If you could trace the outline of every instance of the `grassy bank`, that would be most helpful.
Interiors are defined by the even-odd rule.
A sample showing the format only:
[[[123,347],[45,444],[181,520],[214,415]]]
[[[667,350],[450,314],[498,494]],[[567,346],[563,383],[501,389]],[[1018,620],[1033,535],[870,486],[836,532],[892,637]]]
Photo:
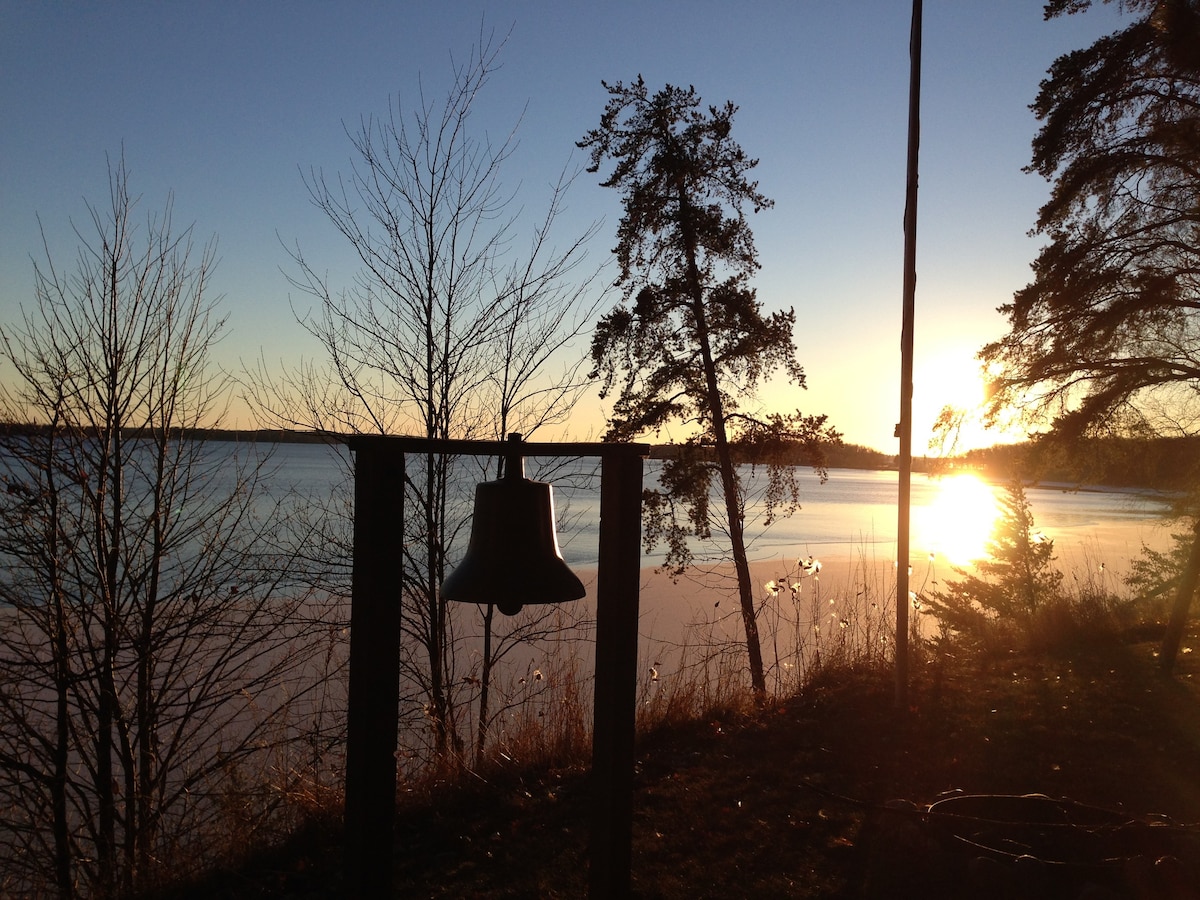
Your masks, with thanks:
[[[1160,813],[1174,823],[1200,822],[1200,661],[1186,653],[1174,679],[1163,679],[1154,665],[1155,636],[1140,632],[1126,640],[1104,640],[1054,655],[1017,652],[928,658],[915,672],[908,710],[894,708],[891,675],[884,668],[829,667],[809,681],[797,696],[760,710],[742,708],[655,730],[640,739],[635,793],[633,882],[638,895],[647,898],[741,897],[1062,896],[1058,868],[1012,882],[1019,864],[1002,861],[999,875],[971,862],[980,852],[951,840],[917,812],[949,791],[989,794],[1043,793],[1117,811],[1129,821]],[[589,785],[583,765],[520,771],[499,769],[451,784],[430,783],[403,796],[395,833],[396,897],[577,897],[586,894]],[[340,838],[333,818],[311,824],[291,844],[197,885],[190,897],[324,897],[340,895]],[[1120,897],[1196,896],[1166,891],[1172,863],[1153,864],[1163,854],[1194,876],[1196,830],[1159,825],[1157,846],[1117,833],[1120,862],[1075,873]]]

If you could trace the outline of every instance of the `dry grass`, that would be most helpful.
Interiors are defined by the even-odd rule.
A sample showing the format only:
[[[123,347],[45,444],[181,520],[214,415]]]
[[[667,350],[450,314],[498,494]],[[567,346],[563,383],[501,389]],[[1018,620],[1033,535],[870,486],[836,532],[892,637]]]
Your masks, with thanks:
[[[1165,852],[1194,885],[1200,883],[1200,827],[1141,829],[1138,846],[1121,831],[1107,850],[1128,862],[1088,868],[1018,866],[999,852],[986,867],[923,811],[947,791],[987,794],[1042,793],[1114,810],[1132,820],[1158,812],[1176,823],[1200,823],[1200,658],[1185,652],[1172,680],[1157,674],[1154,635],[1142,627],[1120,640],[1127,610],[1089,587],[1048,606],[1038,624],[1039,640],[997,635],[983,653],[939,640],[917,645],[907,709],[896,708],[890,664],[889,621],[895,606],[885,584],[865,582],[832,599],[817,589],[764,595],[762,611],[771,635],[773,681],[787,696],[756,706],[746,689],[741,646],[722,639],[714,622],[696,622],[670,673],[647,665],[639,696],[639,742],[634,804],[634,890],[642,898],[760,897],[1076,897],[1090,878],[1100,897],[1200,897],[1191,886],[1168,893],[1169,866],[1152,865]],[[433,777],[404,784],[396,825],[394,866],[396,897],[574,897],[585,896],[591,802],[588,774],[590,683],[576,656],[567,651],[525,675],[527,691],[506,715],[485,765],[453,781]],[[340,841],[336,802],[308,808],[309,818],[288,843],[176,896],[244,898],[340,896]]]
[[[1064,657],[1019,652],[987,658],[944,655],[926,660],[915,672],[908,709],[896,710],[888,671],[828,667],[792,699],[752,712],[740,711],[658,729],[640,739],[635,794],[633,883],[639,897],[669,899],[707,897],[1077,896],[1073,893],[1040,893],[1026,884],[1005,893],[995,878],[982,887],[970,881],[963,858],[946,855],[918,815],[885,811],[889,801],[905,800],[921,808],[948,791],[1015,794],[1038,792],[1121,811],[1131,818],[1160,812],[1178,823],[1200,822],[1200,668],[1194,655],[1184,656],[1175,680],[1158,676],[1151,644],[1106,643]],[[586,894],[589,786],[581,765],[499,773],[405,795],[396,827],[396,897],[577,897]],[[302,832],[288,851],[202,886],[192,897],[335,897],[341,884],[336,826]],[[1196,896],[1192,894],[1137,893],[1125,868],[1108,871],[1114,897]],[[1162,829],[1152,834],[1178,839],[1180,866],[1197,864],[1184,845],[1196,839],[1196,829]],[[899,816],[905,827],[888,832],[888,816]]]

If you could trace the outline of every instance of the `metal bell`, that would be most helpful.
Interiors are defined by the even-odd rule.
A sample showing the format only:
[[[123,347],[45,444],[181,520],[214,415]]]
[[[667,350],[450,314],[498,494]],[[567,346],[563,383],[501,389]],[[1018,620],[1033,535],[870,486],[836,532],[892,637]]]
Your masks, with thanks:
[[[515,615],[526,603],[556,603],[583,598],[586,593],[584,586],[562,558],[556,537],[552,488],[549,483],[533,481],[524,477],[522,458],[515,453],[506,457],[505,478],[477,484],[471,534],[465,557],[441,585],[444,599],[484,604],[493,603],[506,615]]]

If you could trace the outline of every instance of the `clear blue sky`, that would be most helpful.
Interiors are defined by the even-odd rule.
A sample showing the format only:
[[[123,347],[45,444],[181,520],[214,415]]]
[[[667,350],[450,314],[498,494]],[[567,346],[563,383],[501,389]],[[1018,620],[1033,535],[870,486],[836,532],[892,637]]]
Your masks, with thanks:
[[[86,223],[85,199],[101,204],[107,194],[106,156],[124,153],[134,191],[153,209],[174,191],[176,223],[195,223],[197,237],[218,236],[220,261],[214,284],[231,316],[219,358],[232,369],[259,356],[284,364],[318,352],[294,322],[288,297],[305,308],[280,271],[289,265],[280,241],[296,243],[337,282],[351,271],[348,250],[309,202],[299,169],[349,170],[350,148],[342,125],[388,111],[389,99],[413,104],[419,83],[437,97],[447,86],[451,54],[466,56],[484,26],[511,33],[500,70],[483,97],[477,126],[502,130],[524,111],[520,148],[505,177],[532,211],[563,164],[585,162],[573,142],[597,123],[606,98],[600,79],[692,84],[707,101],[739,104],[734,136],[760,161],[759,186],[777,205],[752,219],[763,268],[756,287],[767,308],[796,307],[796,337],[810,390],[771,400],[828,414],[849,440],[892,452],[899,405],[899,340],[910,7],[904,0],[733,2],[392,2],[0,2],[0,321],[11,322],[32,296],[32,256],[40,256],[39,215],[59,263],[70,262],[76,244],[69,222]],[[940,405],[972,397],[974,351],[1004,331],[995,309],[1028,281],[1037,243],[1026,235],[1048,190],[1041,178],[1023,173],[1036,123],[1028,108],[1051,61],[1122,24],[1116,4],[1047,24],[1037,0],[929,0],[925,3],[914,445],[919,451]],[[585,174],[572,189],[567,229],[605,220],[592,257],[604,257],[615,242],[618,199]],[[603,410],[591,398],[575,421],[599,427]]]

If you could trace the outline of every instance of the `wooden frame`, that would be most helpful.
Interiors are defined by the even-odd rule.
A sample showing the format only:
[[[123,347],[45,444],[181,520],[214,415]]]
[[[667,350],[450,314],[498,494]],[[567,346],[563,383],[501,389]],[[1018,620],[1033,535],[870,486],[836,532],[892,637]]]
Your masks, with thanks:
[[[405,454],[504,456],[518,451],[522,457],[601,458],[600,536],[596,594],[596,644],[592,772],[593,808],[588,892],[594,897],[626,897],[630,892],[634,756],[643,460],[650,450],[647,444],[550,443],[442,440],[387,436],[357,436],[347,439],[355,458],[355,503],[345,801],[344,862],[348,892],[353,896],[385,896],[391,894],[397,769],[400,622],[402,586],[398,562],[402,548]]]

